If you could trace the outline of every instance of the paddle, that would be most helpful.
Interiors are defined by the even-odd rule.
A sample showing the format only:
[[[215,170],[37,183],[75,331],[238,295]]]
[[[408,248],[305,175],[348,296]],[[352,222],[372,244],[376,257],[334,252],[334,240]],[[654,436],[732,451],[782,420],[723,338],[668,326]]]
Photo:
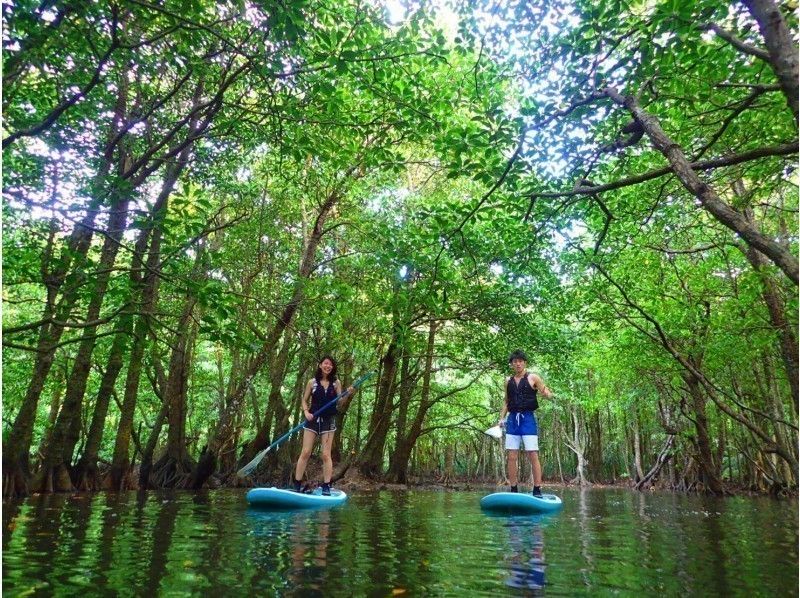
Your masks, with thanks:
[[[496,425],[486,430],[484,433],[496,439],[500,439],[502,436],[502,430],[500,426]]]
[[[304,417],[303,422],[293,428],[256,455],[252,460],[237,472],[237,476],[244,477],[252,473],[267,453],[274,448],[278,447],[281,443],[290,437],[304,427],[306,421]],[[323,406],[312,415],[316,417],[349,392],[345,390]],[[371,371],[361,377],[352,384],[354,389],[358,388],[363,382],[376,372]]]

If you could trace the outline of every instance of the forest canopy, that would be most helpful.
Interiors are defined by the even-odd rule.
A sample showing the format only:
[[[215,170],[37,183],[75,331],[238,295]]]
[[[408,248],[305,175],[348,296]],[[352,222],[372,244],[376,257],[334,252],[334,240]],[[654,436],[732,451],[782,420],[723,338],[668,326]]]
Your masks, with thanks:
[[[796,3],[771,0],[707,1],[390,2],[143,0],[3,3],[3,494],[239,484],[234,472],[301,419],[300,395],[324,354],[334,355],[344,386],[368,371],[377,371],[340,415],[333,445],[338,477],[354,474],[401,483],[419,480],[504,479],[499,447],[481,432],[498,421],[511,350],[523,349],[554,394],[538,411],[545,478],[581,483],[617,482],[717,493],[737,488],[778,493],[798,487],[798,176],[798,33]],[[263,462],[250,481],[285,483],[299,445],[295,440]]]

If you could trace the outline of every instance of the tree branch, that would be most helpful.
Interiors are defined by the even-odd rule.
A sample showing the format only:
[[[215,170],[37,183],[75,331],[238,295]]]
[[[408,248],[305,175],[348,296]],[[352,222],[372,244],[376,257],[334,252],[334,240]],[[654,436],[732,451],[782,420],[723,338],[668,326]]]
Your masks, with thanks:
[[[714,23],[707,23],[700,28],[713,31],[718,36],[742,52],[749,55],[754,56],[764,61],[769,62],[769,54],[767,51],[750,44],[737,37],[733,33],[726,30]]]
[[[721,198],[715,189],[709,184],[702,180],[687,158],[682,148],[664,131],[658,118],[642,108],[636,98],[629,95],[623,96],[615,87],[607,87],[605,92],[615,103],[627,109],[636,120],[641,124],[654,147],[668,160],[672,170],[685,188],[701,203],[702,207],[719,222],[744,239],[748,244],[765,254],[797,286],[800,282],[800,270],[796,256],[787,248],[767,235]]]
[[[117,35],[118,19],[118,10],[115,6],[113,10],[112,23],[112,40],[109,47],[98,63],[90,81],[81,89],[55,107],[39,124],[13,133],[2,140],[2,148],[4,149],[17,140],[23,137],[37,135],[52,126],[64,112],[86,97],[89,92],[100,82],[103,70],[114,51],[120,47]]]
[[[768,146],[729,156],[703,161],[696,161],[689,164],[693,170],[708,170],[735,165],[766,157],[794,155],[798,153],[798,139],[788,143],[775,146]],[[549,192],[532,194],[531,199],[567,197],[579,195],[591,195],[606,191],[627,187],[675,173],[671,167],[665,167],[629,177],[610,183],[588,187],[581,187],[561,192]]]

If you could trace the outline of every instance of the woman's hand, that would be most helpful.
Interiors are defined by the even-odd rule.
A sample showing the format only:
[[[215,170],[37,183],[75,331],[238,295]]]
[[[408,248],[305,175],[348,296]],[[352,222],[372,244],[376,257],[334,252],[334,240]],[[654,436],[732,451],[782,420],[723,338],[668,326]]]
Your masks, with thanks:
[[[339,407],[343,409],[347,406],[352,398],[353,393],[355,392],[355,388],[351,385],[342,395],[338,402]]]
[[[307,409],[304,409],[304,415],[307,421],[311,422],[314,418],[312,413]]]

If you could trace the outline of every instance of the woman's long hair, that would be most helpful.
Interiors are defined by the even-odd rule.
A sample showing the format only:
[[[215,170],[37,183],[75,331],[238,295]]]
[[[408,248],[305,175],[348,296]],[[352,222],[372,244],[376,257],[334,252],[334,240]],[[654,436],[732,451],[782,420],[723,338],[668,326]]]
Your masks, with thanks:
[[[327,359],[334,365],[329,376],[329,382],[332,383],[337,380],[337,365],[335,360],[329,355],[325,355],[319,360],[317,369],[314,376],[315,380],[319,383],[322,379],[324,375],[319,364],[320,364]]]

